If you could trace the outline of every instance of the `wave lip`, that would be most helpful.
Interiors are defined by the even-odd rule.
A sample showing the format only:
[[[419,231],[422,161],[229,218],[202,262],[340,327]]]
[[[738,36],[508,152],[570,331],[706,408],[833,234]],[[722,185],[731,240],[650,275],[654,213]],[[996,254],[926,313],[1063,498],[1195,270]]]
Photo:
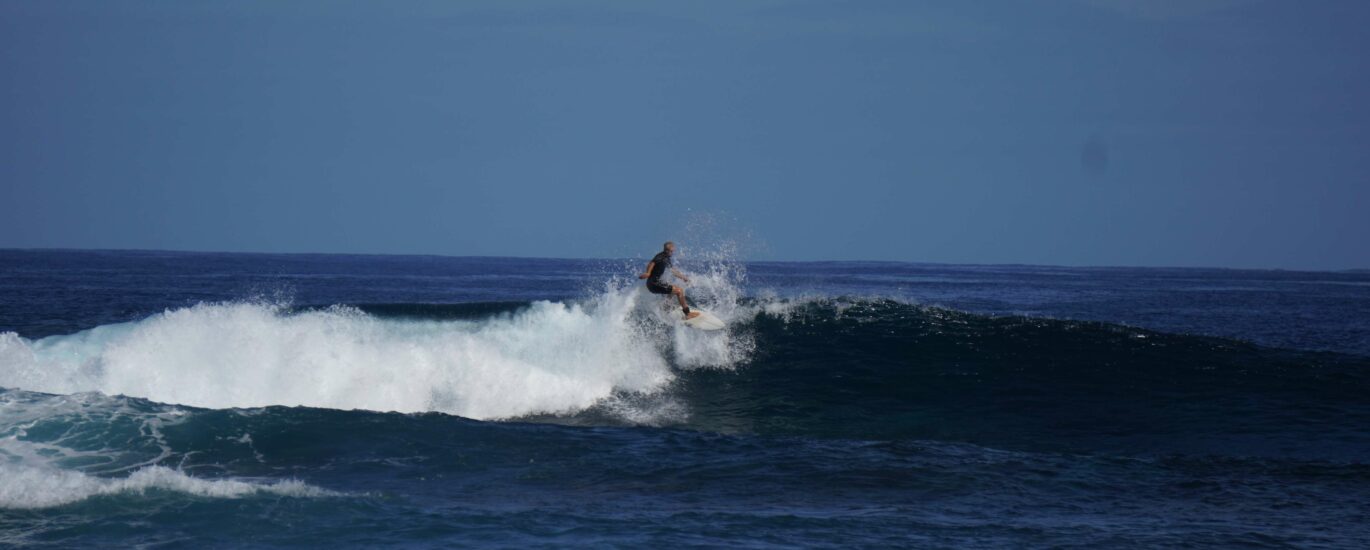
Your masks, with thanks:
[[[140,469],[123,478],[100,478],[76,471],[9,463],[0,465],[0,508],[11,509],[27,509],[46,508],[70,504],[99,496],[129,494],[140,495],[159,490],[210,498],[241,498],[264,494],[292,497],[331,497],[343,494],[309,485],[297,480],[286,480],[262,483],[230,479],[210,480],[191,477],[182,472],[162,466],[151,466]]]

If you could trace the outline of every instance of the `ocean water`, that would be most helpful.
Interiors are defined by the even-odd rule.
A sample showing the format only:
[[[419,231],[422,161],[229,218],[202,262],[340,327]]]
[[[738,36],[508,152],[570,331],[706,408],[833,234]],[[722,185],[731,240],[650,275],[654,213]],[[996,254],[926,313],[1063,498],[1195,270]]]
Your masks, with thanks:
[[[727,331],[704,333],[680,326],[661,298],[639,290],[641,260],[601,260],[0,250],[0,547],[600,546],[796,547],[1244,547],[1365,548],[1370,535],[1370,273],[857,263],[748,263],[721,253],[681,256],[693,300],[729,323]]]

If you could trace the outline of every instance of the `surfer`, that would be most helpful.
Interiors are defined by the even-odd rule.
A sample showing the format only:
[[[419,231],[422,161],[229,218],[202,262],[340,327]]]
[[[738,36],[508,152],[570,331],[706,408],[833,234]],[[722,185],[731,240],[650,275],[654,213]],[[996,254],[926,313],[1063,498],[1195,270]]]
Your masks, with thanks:
[[[647,279],[646,286],[651,293],[667,295],[672,294],[676,296],[687,320],[701,315],[696,311],[692,312],[687,303],[685,293],[681,287],[674,285],[667,285],[660,280],[665,271],[669,268],[676,278],[688,283],[690,280],[672,266],[672,256],[676,246],[670,241],[663,244],[663,250],[652,258],[643,274],[639,274],[639,279]]]

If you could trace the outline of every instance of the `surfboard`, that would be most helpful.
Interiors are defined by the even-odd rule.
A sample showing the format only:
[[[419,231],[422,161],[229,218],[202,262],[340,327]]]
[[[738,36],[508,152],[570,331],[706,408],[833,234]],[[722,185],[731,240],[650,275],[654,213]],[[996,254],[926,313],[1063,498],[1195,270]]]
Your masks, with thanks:
[[[725,328],[725,323],[709,312],[691,307],[691,311],[696,311],[701,314],[693,318],[684,320],[683,324],[700,330],[709,331],[719,330]]]

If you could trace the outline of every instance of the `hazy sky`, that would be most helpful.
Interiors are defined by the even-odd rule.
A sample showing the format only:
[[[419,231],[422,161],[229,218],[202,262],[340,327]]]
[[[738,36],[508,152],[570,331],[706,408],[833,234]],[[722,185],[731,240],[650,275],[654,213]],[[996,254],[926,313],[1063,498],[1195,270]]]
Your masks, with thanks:
[[[585,257],[644,256],[701,218],[717,220],[710,231],[744,238],[755,259],[869,259],[935,262],[1331,268],[1370,266],[1370,1],[1163,0],[667,2],[175,2],[0,2],[0,246]]]

